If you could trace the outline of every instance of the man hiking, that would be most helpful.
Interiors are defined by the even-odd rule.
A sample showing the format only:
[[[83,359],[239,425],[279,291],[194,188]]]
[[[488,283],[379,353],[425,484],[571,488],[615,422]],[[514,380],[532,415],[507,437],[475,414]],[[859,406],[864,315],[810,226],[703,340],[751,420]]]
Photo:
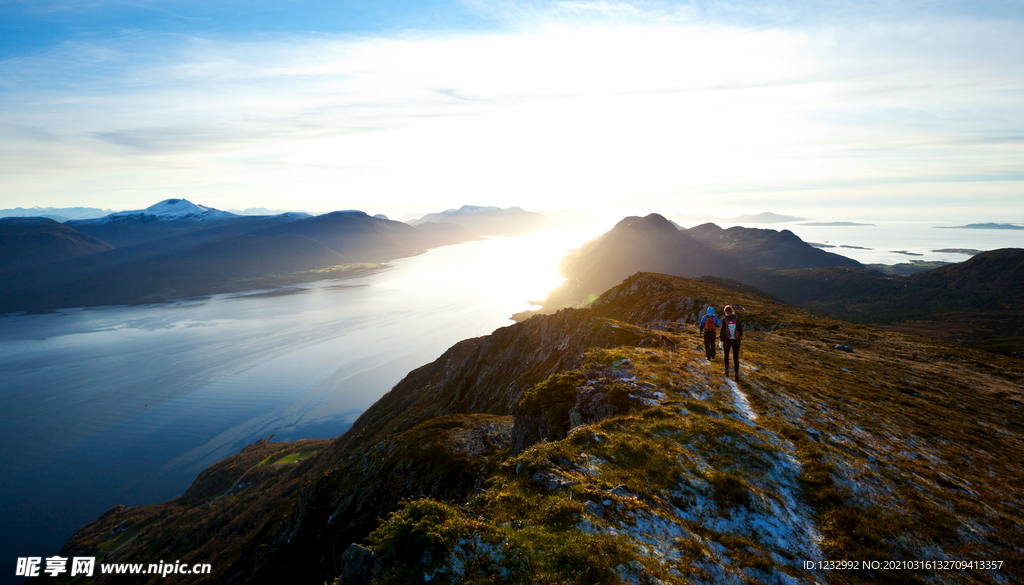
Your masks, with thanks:
[[[716,357],[716,329],[720,327],[720,323],[715,313],[714,308],[709,306],[706,315],[702,316],[699,326],[699,331],[703,334],[705,351],[708,360],[711,361]]]
[[[743,330],[742,325],[730,304],[723,308],[725,312],[721,328],[721,339],[723,344],[725,371],[725,376],[728,377],[729,373],[729,355],[731,350],[733,354],[733,359],[735,371],[735,380],[739,381],[739,356],[741,339]]]

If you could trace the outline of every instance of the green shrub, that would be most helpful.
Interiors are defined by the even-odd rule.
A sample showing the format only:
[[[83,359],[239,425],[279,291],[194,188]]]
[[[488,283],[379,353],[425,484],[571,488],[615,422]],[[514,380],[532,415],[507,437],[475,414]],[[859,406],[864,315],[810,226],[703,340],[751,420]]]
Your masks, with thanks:
[[[370,548],[380,556],[380,561],[389,566],[416,564],[422,557],[425,550],[429,550],[435,564],[445,557],[453,544],[459,537],[467,532],[466,520],[458,507],[426,498],[409,501],[403,501],[399,510],[394,512],[369,536]]]
[[[524,413],[532,415],[544,415],[551,430],[555,433],[566,433],[569,429],[569,410],[576,404],[576,388],[585,384],[585,377],[577,370],[553,375],[527,390],[520,402],[520,407]]]

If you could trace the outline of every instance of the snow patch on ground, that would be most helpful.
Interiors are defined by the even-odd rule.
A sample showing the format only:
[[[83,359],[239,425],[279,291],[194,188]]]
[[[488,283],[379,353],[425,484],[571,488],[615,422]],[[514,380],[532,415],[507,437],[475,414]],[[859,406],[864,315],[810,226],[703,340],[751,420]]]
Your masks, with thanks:
[[[757,420],[757,414],[753,412],[746,395],[738,386],[735,381],[726,378],[725,383],[730,389],[733,395],[737,410],[743,413],[744,416],[747,420],[752,422]]]

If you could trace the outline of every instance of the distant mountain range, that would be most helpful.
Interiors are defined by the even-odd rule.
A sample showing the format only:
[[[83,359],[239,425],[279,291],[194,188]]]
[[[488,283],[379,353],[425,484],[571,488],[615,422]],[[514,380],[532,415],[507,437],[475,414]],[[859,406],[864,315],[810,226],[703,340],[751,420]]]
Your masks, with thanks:
[[[459,224],[471,232],[483,236],[512,235],[535,232],[557,227],[558,222],[540,213],[526,211],[518,207],[505,208],[473,206],[466,205],[458,209],[450,209],[437,213],[431,213],[407,223],[413,226],[428,222],[442,223],[447,222]]]
[[[245,210],[231,209],[227,210],[227,211],[236,215],[278,215],[288,213],[303,213],[309,215],[315,215],[317,214],[306,211],[296,210],[273,210],[263,207],[254,207],[243,209]]]
[[[302,212],[259,215],[267,209],[251,208],[239,214],[193,203],[184,199],[168,199],[146,208],[57,223],[49,219],[0,219],[0,237],[5,245],[0,252],[0,311],[35,310],[103,304],[138,303],[248,289],[350,275],[391,259],[418,254],[430,248],[481,239],[481,235],[504,235],[526,233],[562,225],[591,222],[594,217],[566,210],[550,212],[557,220],[518,208],[476,207],[468,206],[426,216],[408,224],[354,210],[332,212],[315,216]]]
[[[112,210],[103,210],[98,208],[82,207],[63,208],[41,207],[23,208],[20,207],[12,209],[4,209],[0,210],[0,219],[11,217],[43,217],[52,219],[58,222],[63,222],[73,219],[86,219],[98,217],[114,213]]]
[[[243,216],[172,198],[141,210],[114,213],[98,218],[70,221],[62,225],[49,219],[0,219],[0,237],[5,245],[0,252],[0,312],[147,302],[230,291],[272,287],[287,283],[338,277],[362,270],[391,259],[417,254],[431,248],[480,238],[457,224],[431,224],[421,229],[403,223],[370,216],[360,211],[340,211],[313,217],[302,212],[265,216]]]

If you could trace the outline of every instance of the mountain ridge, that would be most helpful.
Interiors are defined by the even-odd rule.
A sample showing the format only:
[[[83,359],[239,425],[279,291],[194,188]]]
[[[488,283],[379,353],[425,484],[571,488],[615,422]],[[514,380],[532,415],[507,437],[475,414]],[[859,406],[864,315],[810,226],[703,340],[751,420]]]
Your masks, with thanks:
[[[670,221],[659,214],[653,213],[643,217],[631,216],[623,219],[610,230],[586,243],[577,250],[563,258],[559,271],[568,281],[550,293],[543,307],[549,311],[562,306],[579,305],[595,298],[626,277],[638,271],[650,271],[692,278],[715,276],[743,281],[752,268],[763,266],[774,268],[813,268],[833,266],[861,267],[857,261],[813,247],[788,230],[778,231],[767,229],[739,227],[724,229],[710,222],[688,229],[679,229]],[[766,289],[770,293],[778,295],[777,291]]]
[[[361,211],[340,211],[313,217],[303,213],[287,213],[274,216],[232,216],[182,200],[166,200],[139,212],[128,212],[91,221],[73,223],[79,229],[109,238],[116,246],[74,229],[71,224],[44,223],[52,220],[0,219],[12,230],[11,237],[29,238],[27,226],[46,225],[49,232],[60,232],[64,241],[77,238],[77,247],[48,259],[23,253],[0,259],[0,270],[4,270],[4,288],[0,292],[0,312],[27,310],[35,311],[70,307],[155,302],[216,293],[258,289],[331,278],[351,277],[379,267],[382,262],[425,252],[429,248],[481,239],[456,224],[430,225],[420,229],[399,222],[373,217]],[[264,244],[273,239],[282,247],[276,251]],[[251,242],[252,248],[241,247],[238,242]],[[225,258],[224,251],[230,250],[234,258]],[[293,255],[287,258],[281,254],[286,250]],[[13,244],[4,250],[14,252]]]
[[[113,540],[113,528],[129,529],[136,538],[105,558],[110,562],[147,562],[155,557],[214,563],[210,583],[276,583],[289,580],[394,583],[425,579],[458,582],[488,580],[607,583],[760,582],[819,583],[905,582],[978,583],[1022,578],[1024,491],[1024,387],[1020,360],[951,344],[845,323],[751,293],[672,276],[636,273],[584,309],[566,309],[460,342],[431,363],[411,372],[336,439],[304,444],[258,444],[214,466],[180,499],[151,506],[113,509],[77,532],[60,553],[65,556],[89,554]],[[745,325],[741,381],[722,380],[718,364],[705,361],[694,323],[707,306],[734,305]],[[983,558],[1005,560],[1000,569],[886,571],[865,566],[832,572],[801,561]],[[292,465],[267,465],[303,449],[317,452]],[[254,484],[231,488],[242,474]]]
[[[44,266],[114,249],[110,244],[82,233],[49,218],[33,217],[12,217],[0,219],[0,273],[37,266]]]

